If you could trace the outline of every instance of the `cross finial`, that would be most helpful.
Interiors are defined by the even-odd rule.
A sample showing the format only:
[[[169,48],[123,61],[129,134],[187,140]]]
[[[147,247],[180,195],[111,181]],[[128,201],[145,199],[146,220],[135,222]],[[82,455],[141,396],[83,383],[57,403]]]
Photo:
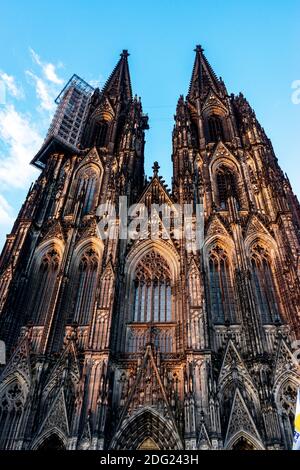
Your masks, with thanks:
[[[160,167],[157,161],[155,161],[152,168],[153,170],[153,176],[157,176],[159,171]]]
[[[120,54],[122,58],[125,57],[123,58],[127,58],[130,54],[129,55],[128,50],[124,49],[121,54]]]
[[[200,45],[196,45],[196,47],[194,51],[197,52],[203,53],[204,51],[203,47]]]

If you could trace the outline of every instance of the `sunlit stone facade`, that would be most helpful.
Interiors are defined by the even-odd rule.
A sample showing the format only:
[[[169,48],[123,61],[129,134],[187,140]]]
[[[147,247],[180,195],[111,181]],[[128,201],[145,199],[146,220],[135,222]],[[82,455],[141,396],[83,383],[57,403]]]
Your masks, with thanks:
[[[270,141],[243,95],[229,95],[225,85],[213,72],[201,48],[197,46],[191,81],[187,97],[180,96],[176,109],[172,156],[173,172],[172,189],[167,188],[155,163],[150,180],[144,176],[144,134],[149,124],[139,99],[132,94],[127,51],[123,51],[119,61],[102,90],[96,89],[90,100],[78,150],[51,135],[32,162],[43,170],[29,192],[3,250],[0,262],[0,339],[6,341],[7,363],[0,371],[0,448],[5,449],[150,449],[282,449],[291,447],[295,393],[300,380],[296,341],[299,337],[300,208],[289,182],[279,166]],[[128,196],[127,204],[139,203],[148,208],[153,204],[202,206],[204,213],[203,243],[196,249],[189,249],[184,238],[162,236],[163,228],[159,219],[159,237],[133,240],[119,237],[118,205],[120,196]],[[99,238],[97,208],[99,204],[116,205],[115,237]]]

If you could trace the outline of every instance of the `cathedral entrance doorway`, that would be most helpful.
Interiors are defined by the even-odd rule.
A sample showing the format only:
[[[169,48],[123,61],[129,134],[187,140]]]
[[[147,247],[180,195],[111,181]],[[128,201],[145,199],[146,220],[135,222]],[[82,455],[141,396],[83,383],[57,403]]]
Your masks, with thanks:
[[[117,432],[110,445],[110,449],[121,450],[178,450],[182,449],[182,444],[178,433],[170,419],[168,419],[163,416],[156,410],[148,408],[141,409],[128,418],[124,420],[121,426]]]
[[[251,450],[255,450],[255,448],[251,442],[245,438],[243,437],[242,437],[233,445],[232,450],[240,451]]]
[[[60,438],[59,438],[56,433],[52,434],[43,441],[37,449],[37,450],[42,451],[47,450],[45,451],[52,450],[65,450],[65,448],[64,444]]]

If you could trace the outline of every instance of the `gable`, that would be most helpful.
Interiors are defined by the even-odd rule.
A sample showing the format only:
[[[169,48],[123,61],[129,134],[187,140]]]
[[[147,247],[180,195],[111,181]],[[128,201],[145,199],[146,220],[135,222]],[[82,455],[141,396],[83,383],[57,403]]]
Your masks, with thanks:
[[[229,420],[226,434],[225,443],[226,444],[232,439],[240,432],[242,432],[252,436],[260,442],[262,442],[256,426],[252,418],[244,400],[239,390],[240,389],[236,389],[235,395],[233,401]]]
[[[119,423],[119,428],[121,425],[123,420],[130,415],[137,409],[150,406],[161,407],[165,409],[165,417],[169,418],[176,426],[164,386],[156,365],[152,350],[152,346],[148,345],[146,348],[145,354],[141,365],[137,372],[135,381],[132,386],[127,400],[124,407]]]
[[[271,236],[269,232],[262,222],[260,221],[256,215],[252,215],[249,220],[247,226],[245,234],[245,238],[249,238],[260,233],[267,235],[269,237]]]
[[[204,113],[211,114],[219,114],[221,109],[222,113],[227,114],[227,110],[223,103],[222,102],[215,93],[211,90],[210,90],[206,98],[202,108]]]
[[[230,236],[230,235],[226,228],[220,219],[216,214],[211,220],[206,230],[206,237],[208,238],[212,236],[219,235],[226,236],[226,237]]]

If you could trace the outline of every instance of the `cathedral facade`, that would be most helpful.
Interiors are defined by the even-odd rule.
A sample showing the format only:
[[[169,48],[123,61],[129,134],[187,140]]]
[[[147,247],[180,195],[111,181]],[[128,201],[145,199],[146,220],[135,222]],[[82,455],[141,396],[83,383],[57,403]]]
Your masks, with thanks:
[[[7,360],[0,370],[0,449],[7,449],[275,449],[290,449],[292,443],[295,400],[300,377],[297,341],[300,337],[300,205],[280,167],[271,144],[244,95],[229,95],[224,82],[215,75],[201,47],[197,45],[190,86],[186,98],[180,96],[176,109],[172,158],[173,170],[172,189],[166,186],[155,162],[152,177],[147,179],[144,172],[144,149],[148,118],[143,112],[141,100],[132,94],[127,51],[123,51],[120,59],[102,90],[96,89],[85,102],[72,91],[74,102],[80,101],[81,117],[64,123],[74,130],[74,143],[54,134],[49,135],[32,163],[42,171],[31,188],[7,239],[0,260],[0,338],[6,345]],[[166,237],[160,211],[156,213],[157,237],[120,237],[122,226],[120,200],[148,211],[154,205],[169,207],[170,231]],[[196,207],[201,207],[203,214],[203,239],[200,245],[186,244],[185,236],[177,237],[173,229],[175,208],[192,207],[189,218],[191,226],[196,225]],[[115,236],[99,237],[99,224],[107,228],[112,206],[116,216],[109,229]]]

